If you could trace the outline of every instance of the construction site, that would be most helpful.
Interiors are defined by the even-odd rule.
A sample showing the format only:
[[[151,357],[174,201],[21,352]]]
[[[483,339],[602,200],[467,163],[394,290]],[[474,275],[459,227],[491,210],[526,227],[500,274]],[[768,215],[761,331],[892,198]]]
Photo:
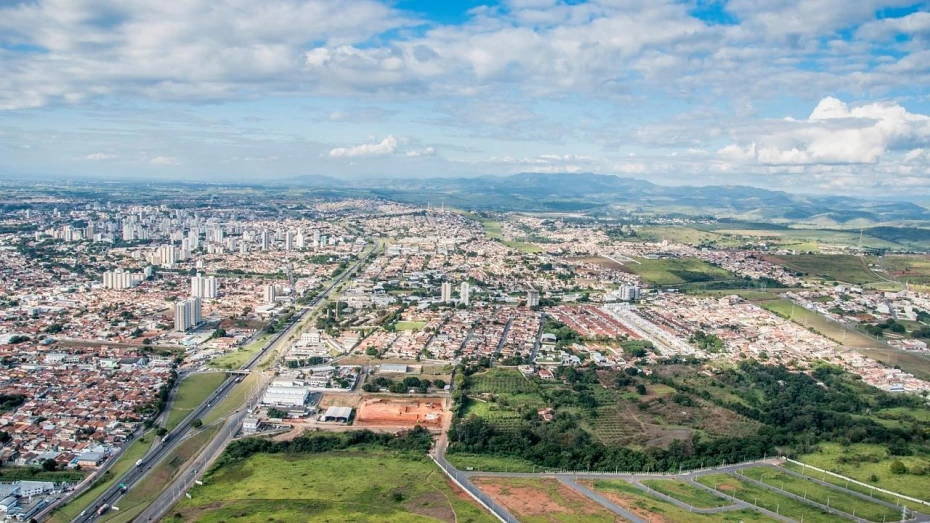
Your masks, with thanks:
[[[412,427],[418,425],[422,425],[428,428],[441,428],[445,417],[449,415],[446,405],[446,400],[442,398],[397,399],[378,397],[369,397],[363,399],[358,406],[354,425],[358,427]]]

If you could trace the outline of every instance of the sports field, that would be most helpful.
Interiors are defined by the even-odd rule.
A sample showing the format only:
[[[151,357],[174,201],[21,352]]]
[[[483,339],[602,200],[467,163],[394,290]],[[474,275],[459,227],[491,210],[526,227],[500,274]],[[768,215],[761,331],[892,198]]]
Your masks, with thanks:
[[[168,520],[217,523],[223,521],[331,522],[337,521],[422,523],[433,522],[460,522],[489,523],[495,520],[455,486],[449,482],[438,467],[426,458],[401,456],[379,451],[348,451],[308,455],[278,454],[257,454],[238,462],[228,464],[206,476],[202,487],[197,487],[191,491],[192,498],[185,500],[169,513]]]

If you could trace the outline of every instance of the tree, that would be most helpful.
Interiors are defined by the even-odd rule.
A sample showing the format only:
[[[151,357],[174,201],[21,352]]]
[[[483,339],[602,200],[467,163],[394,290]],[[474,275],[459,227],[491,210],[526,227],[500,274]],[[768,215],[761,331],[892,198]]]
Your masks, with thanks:
[[[636,392],[641,395],[643,395],[647,394],[647,390],[645,385],[643,384],[637,384],[636,387]]]
[[[156,429],[156,435],[160,437],[161,437],[165,436],[168,432],[168,430],[164,427],[160,427]]]
[[[55,460],[51,459],[47,459],[42,462],[42,466],[43,470],[48,471],[55,471],[57,468],[57,463]]]
[[[195,428],[199,428],[202,427],[203,424],[201,419],[195,419],[191,422],[191,426]]]
[[[892,474],[899,475],[906,474],[908,470],[905,464],[899,460],[895,460],[890,464],[889,469]]]

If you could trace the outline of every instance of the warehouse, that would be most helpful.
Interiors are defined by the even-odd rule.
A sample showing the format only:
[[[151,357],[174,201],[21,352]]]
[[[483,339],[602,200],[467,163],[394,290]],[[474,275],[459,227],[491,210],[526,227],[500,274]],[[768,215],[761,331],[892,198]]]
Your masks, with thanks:
[[[322,421],[331,422],[338,422],[347,423],[351,418],[353,409],[350,407],[337,407],[333,406],[328,408],[323,416]]]
[[[262,403],[266,405],[291,406],[302,406],[306,404],[310,394],[309,387],[305,386],[303,382],[278,380],[273,382],[269,387],[263,396]]]

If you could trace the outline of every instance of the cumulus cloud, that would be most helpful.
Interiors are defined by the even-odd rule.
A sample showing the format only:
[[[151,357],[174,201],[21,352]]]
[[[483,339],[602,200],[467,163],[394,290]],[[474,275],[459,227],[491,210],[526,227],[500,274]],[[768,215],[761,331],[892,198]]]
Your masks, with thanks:
[[[358,157],[381,156],[394,154],[398,149],[398,141],[393,135],[389,135],[378,143],[365,143],[350,147],[340,147],[334,148],[329,151],[329,156],[334,158],[349,157]]]
[[[412,150],[406,152],[406,156],[411,158],[431,156],[436,156],[436,150],[432,147],[427,147],[420,150]]]
[[[97,161],[112,159],[114,159],[119,156],[111,154],[103,153],[93,153],[86,156],[85,157],[86,160]]]
[[[919,145],[930,144],[930,116],[911,113],[896,103],[873,103],[850,107],[839,99],[829,97],[822,99],[806,120],[787,119],[773,126],[776,129],[757,135],[749,144],[730,144],[717,151],[723,157],[735,161],[775,165],[832,164],[874,164],[891,151],[909,149]]]

